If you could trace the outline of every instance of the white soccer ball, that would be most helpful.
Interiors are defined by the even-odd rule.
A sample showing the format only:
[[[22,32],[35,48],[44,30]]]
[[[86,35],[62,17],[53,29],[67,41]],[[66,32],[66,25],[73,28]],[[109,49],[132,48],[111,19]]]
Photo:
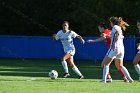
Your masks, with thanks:
[[[49,73],[49,77],[52,79],[57,79],[58,75],[58,72],[55,70],[51,70]]]

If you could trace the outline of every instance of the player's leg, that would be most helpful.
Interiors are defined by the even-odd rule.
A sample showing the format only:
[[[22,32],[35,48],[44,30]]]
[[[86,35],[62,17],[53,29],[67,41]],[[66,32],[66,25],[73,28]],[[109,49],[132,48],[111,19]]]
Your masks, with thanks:
[[[61,59],[62,66],[63,66],[64,70],[65,74],[64,72],[64,77],[66,77],[70,76],[67,63],[66,61],[69,57],[70,58],[71,55],[68,53],[64,54],[64,55]]]
[[[122,71],[126,77],[129,81],[129,82],[133,82],[133,80],[130,75],[127,69],[125,69],[127,68],[123,66],[123,64],[120,65]],[[118,55],[116,57],[115,61],[121,63],[123,63],[124,53],[124,51],[118,51]]]
[[[129,81],[129,82],[133,82],[133,80],[130,75],[128,71],[125,66],[122,65],[121,68],[122,71]],[[116,58],[115,61],[118,62],[123,62],[123,60],[121,59]]]
[[[115,57],[116,53],[116,51],[114,51],[111,49],[109,49],[106,55],[106,57],[104,61],[105,63],[104,64],[103,75],[102,82],[106,83],[107,75],[109,71],[109,67],[111,63]]]
[[[107,81],[106,82],[107,78],[107,75],[109,71],[109,67],[111,63],[113,60],[113,58],[109,58],[108,55],[105,60],[104,68],[103,71],[103,75],[102,82],[106,83]]]
[[[83,76],[77,67],[74,63],[74,60],[72,55],[67,61],[72,68],[72,69],[79,77],[79,79],[85,78]]]
[[[140,60],[140,53],[138,52],[133,61],[133,62],[135,69],[139,76],[139,82],[140,80],[140,65],[138,63]]]
[[[120,74],[124,80],[124,82],[128,82],[128,80],[121,69],[122,65],[123,67],[123,62],[121,61],[117,62],[116,58],[115,61],[116,59],[115,64],[115,65]]]
[[[101,66],[104,70],[105,62],[107,59],[107,55],[106,55],[103,60],[101,64]],[[112,80],[109,70],[107,76],[107,81],[109,82],[113,81]]]
[[[129,82],[127,78],[123,72],[122,69],[123,65],[123,61],[119,61],[118,59],[115,59],[115,65],[121,76],[123,77],[124,81],[125,82]]]

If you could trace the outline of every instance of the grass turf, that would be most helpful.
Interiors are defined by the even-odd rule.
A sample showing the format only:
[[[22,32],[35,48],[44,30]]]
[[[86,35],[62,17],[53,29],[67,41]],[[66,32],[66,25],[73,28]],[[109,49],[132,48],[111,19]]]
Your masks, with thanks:
[[[139,93],[140,90],[139,85],[140,87],[140,82],[138,82],[138,76],[132,64],[133,63],[127,62],[124,64],[128,69],[133,79],[135,80],[134,83],[124,83],[121,77],[116,69],[113,62],[112,65],[111,63],[110,69],[113,80],[113,81],[114,82],[105,84],[100,82],[99,82],[102,76],[102,71],[100,66],[100,62],[86,61],[76,61],[76,64],[85,77],[85,79],[80,79],[82,80],[77,79],[78,77],[70,68],[70,74],[71,74],[70,78],[62,78],[63,73],[63,69],[59,60],[49,60],[33,59],[35,60],[29,59],[4,59],[0,59],[0,93],[104,93],[109,93],[107,92],[113,93],[111,92],[118,93],[130,93],[134,92],[135,93]],[[51,80],[48,76],[48,72],[52,70],[53,69],[57,70],[59,74],[59,78],[55,80]]]

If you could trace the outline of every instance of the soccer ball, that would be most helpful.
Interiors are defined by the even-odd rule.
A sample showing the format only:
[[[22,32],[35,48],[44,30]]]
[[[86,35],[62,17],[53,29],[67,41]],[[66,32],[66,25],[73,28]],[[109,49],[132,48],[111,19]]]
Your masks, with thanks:
[[[58,72],[55,70],[51,70],[49,73],[49,77],[52,79],[57,79],[58,75]]]

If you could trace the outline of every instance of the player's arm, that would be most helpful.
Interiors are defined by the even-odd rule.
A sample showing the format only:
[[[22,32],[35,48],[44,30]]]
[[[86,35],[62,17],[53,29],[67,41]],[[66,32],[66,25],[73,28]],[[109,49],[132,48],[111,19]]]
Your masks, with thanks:
[[[81,42],[82,43],[83,43],[84,45],[85,41],[82,37],[83,36],[78,35],[76,36]]]
[[[137,50],[140,50],[140,43],[138,43],[137,46]]]
[[[59,40],[60,38],[60,30],[57,34],[53,34],[52,36],[53,40]]]
[[[53,40],[56,40],[56,37],[55,39],[56,35],[57,34],[53,34],[52,36]]]
[[[71,31],[73,39],[74,38],[78,38],[81,42],[82,43],[84,44],[85,42],[83,38],[81,38],[83,37],[79,35],[73,31]]]
[[[119,36],[119,32],[117,30],[115,33],[115,42],[113,44],[113,49],[114,51],[116,47],[116,43],[118,40]]]
[[[89,39],[87,42],[91,43],[92,41],[92,43],[97,42],[99,42],[105,40],[106,38],[102,36],[102,37],[95,39],[96,40]]]
[[[117,30],[115,33],[115,41],[116,43],[119,37],[119,32]]]

